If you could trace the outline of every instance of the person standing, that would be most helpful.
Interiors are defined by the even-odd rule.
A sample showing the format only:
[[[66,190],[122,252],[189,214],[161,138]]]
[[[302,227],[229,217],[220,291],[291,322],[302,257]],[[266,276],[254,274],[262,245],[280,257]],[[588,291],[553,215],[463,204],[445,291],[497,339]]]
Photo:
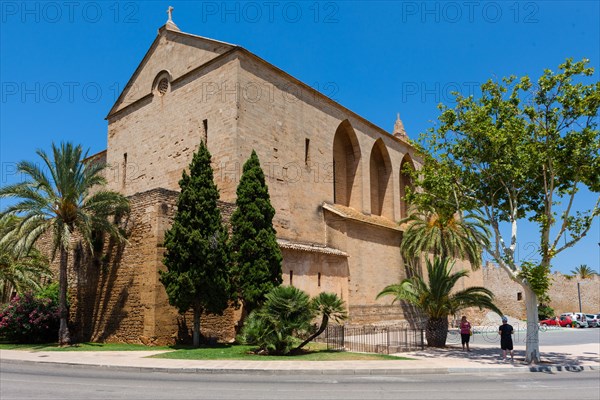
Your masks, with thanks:
[[[460,324],[460,329],[462,348],[463,352],[465,349],[465,345],[467,351],[470,351],[469,347],[469,343],[471,334],[471,325],[469,321],[467,320],[466,316],[462,316]]]
[[[510,351],[511,361],[514,361],[513,342],[512,337],[513,331],[513,327],[509,324],[506,316],[502,316],[502,324],[499,328],[500,341],[503,358],[504,361],[506,361],[507,351]]]

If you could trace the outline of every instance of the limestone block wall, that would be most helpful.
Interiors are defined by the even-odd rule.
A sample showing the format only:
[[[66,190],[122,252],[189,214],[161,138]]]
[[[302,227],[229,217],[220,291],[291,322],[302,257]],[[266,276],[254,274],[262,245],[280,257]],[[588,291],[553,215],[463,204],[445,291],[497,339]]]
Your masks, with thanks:
[[[317,295],[322,292],[329,292],[337,294],[340,298],[346,302],[348,301],[348,287],[349,275],[347,258],[342,256],[324,254],[315,252],[300,251],[287,249],[282,249],[283,256],[282,271],[283,285],[292,285],[306,292],[312,297]]]
[[[164,287],[159,280],[159,271],[165,268],[162,262],[164,232],[170,227],[176,208],[177,192],[163,189],[156,189],[130,196],[131,211],[129,217],[120,224],[127,234],[127,243],[118,243],[108,237],[96,238],[93,255],[74,240],[74,250],[69,260],[68,278],[70,302],[70,324],[73,338],[80,341],[117,342],[139,343],[159,345],[191,340],[191,315],[180,316],[176,309],[169,305]],[[236,324],[239,319],[239,311],[230,307],[222,316],[203,315],[202,320],[202,333],[207,337],[231,340],[235,337]],[[234,208],[233,204],[221,202],[220,206],[224,220],[228,221]],[[48,235],[39,242],[39,248],[47,254],[51,251],[52,236]],[[57,256],[52,263],[52,269],[58,273],[59,260]]]
[[[323,202],[334,203],[334,136],[341,125],[348,126],[356,140],[359,163],[355,178],[357,183],[352,189],[352,206],[362,212],[371,213],[371,191],[377,189],[375,182],[371,182],[371,154],[374,148],[381,148],[385,156],[382,164],[376,164],[378,171],[385,168],[387,180],[386,209],[381,212],[392,221],[400,219],[400,167],[404,156],[412,151],[410,145],[362,119],[355,114],[323,96],[316,94],[278,69],[269,66],[244,53],[239,56],[239,83],[241,90],[236,152],[240,160],[245,160],[253,149],[257,152],[268,177],[272,201],[277,213],[274,223],[279,236],[285,239],[325,244],[321,206]]]
[[[164,96],[157,93],[151,94],[117,113],[109,116],[107,159],[110,168],[108,172],[109,187],[128,196],[159,187],[177,191],[182,171],[188,166],[201,141],[205,142],[212,154],[215,173],[215,180],[221,192],[222,201],[231,201],[235,199],[235,192],[240,169],[236,159],[232,160],[237,120],[236,95],[227,92],[227,88],[236,87],[237,61],[231,58],[225,58],[172,82]]]
[[[582,312],[596,314],[600,313],[600,276],[581,280],[576,278],[568,279],[559,272],[552,274],[552,285],[549,292],[550,298],[550,306],[554,308],[557,315],[567,312],[579,312],[579,299],[577,287],[579,281],[580,294],[582,307]]]
[[[489,264],[483,270],[483,281],[485,286],[494,292],[496,299],[496,303],[504,313],[516,318],[525,319],[526,315],[524,292],[521,286],[509,278],[507,273],[499,267]],[[554,308],[557,315],[567,312],[579,312],[579,305],[577,287],[577,278],[569,279],[559,273],[553,273],[551,277],[551,286],[549,290],[550,306]],[[581,293],[582,311],[586,313],[600,313],[600,278],[596,277],[591,279],[579,280]]]

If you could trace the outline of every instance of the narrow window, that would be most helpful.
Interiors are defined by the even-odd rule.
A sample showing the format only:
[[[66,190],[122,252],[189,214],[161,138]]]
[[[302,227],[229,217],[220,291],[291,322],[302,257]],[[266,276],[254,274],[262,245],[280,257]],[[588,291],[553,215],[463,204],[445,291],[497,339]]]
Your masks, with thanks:
[[[289,277],[289,282],[290,286],[293,286],[293,272],[291,269]]]
[[[127,153],[124,153],[123,156],[123,163],[122,182],[122,187],[125,188],[126,184],[127,165],[127,160],[128,156]]]
[[[305,140],[305,156],[304,158],[305,164],[307,167],[310,160],[309,152],[310,146],[310,140],[311,139],[307,138]]]
[[[332,164],[333,182],[333,195],[334,203],[338,203],[336,188],[336,164],[335,159]]]
[[[204,137],[204,141],[205,145],[207,145],[208,133],[208,120],[206,119],[203,120]]]
[[[318,273],[318,287],[321,287],[321,273]]]
[[[520,301],[522,300],[522,292],[518,292],[517,295],[517,300]]]

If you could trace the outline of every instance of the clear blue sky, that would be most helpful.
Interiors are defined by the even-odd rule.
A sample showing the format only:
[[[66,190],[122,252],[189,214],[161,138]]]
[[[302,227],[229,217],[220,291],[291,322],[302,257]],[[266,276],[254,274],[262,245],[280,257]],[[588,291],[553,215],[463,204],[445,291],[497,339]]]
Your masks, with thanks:
[[[173,19],[183,31],[240,45],[318,89],[383,128],[392,130],[396,113],[400,112],[409,136],[415,138],[427,129],[437,117],[436,104],[451,102],[450,92],[457,89],[468,94],[488,78],[515,74],[536,77],[546,68],[554,69],[568,57],[590,59],[597,72],[600,61],[600,10],[598,1],[476,1],[472,2],[376,1],[299,2],[291,1],[224,2],[220,1],[188,2],[171,1],[133,2],[73,2],[65,1],[41,2],[1,1],[0,51],[1,113],[0,117],[2,184],[14,182],[13,165],[21,159],[34,159],[36,148],[48,148],[52,141],[72,141],[84,144],[93,153],[105,149],[107,126],[104,117],[166,20],[166,7],[174,5]],[[555,270],[567,272],[580,263],[598,269],[600,254],[600,225],[597,221],[586,239],[554,260]],[[528,226],[520,231],[519,253],[524,260],[532,252],[538,236],[535,230]],[[595,200],[590,193],[581,196],[579,206],[583,207]]]

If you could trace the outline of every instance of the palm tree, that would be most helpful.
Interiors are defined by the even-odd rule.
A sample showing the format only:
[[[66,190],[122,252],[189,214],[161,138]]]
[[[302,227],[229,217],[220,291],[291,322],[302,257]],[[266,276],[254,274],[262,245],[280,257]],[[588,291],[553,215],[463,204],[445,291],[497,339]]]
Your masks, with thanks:
[[[276,286],[265,297],[265,301],[261,307],[252,311],[247,318],[238,339],[243,343],[259,346],[260,350],[268,352],[269,354],[282,355],[288,354],[292,351],[295,340],[294,335],[309,332],[314,314],[309,295],[294,286]]]
[[[585,279],[592,278],[598,275],[598,273],[594,270],[586,265],[587,264],[582,264],[570,272],[574,276],[579,276],[581,280]]]
[[[298,351],[314,339],[324,332],[327,327],[330,320],[332,320],[337,323],[347,319],[348,315],[343,302],[335,293],[322,292],[319,295],[312,299],[312,307],[317,314],[322,316],[321,324],[315,333],[314,333],[293,350]]]
[[[15,247],[19,252],[28,250],[48,231],[52,236],[52,260],[58,251],[60,255],[59,280],[59,293],[60,325],[58,337],[59,346],[70,344],[70,337],[67,324],[69,315],[67,304],[67,268],[72,239],[76,236],[92,251],[92,234],[96,232],[105,232],[120,240],[124,238],[111,217],[120,215],[129,209],[128,199],[115,192],[101,189],[107,182],[102,172],[106,165],[98,162],[86,162],[87,152],[83,152],[81,146],[63,142],[59,147],[52,143],[52,158],[43,149],[36,152],[43,161],[42,167],[31,162],[23,161],[17,164],[17,171],[25,177],[24,181],[0,189],[0,198],[15,198],[17,202],[7,207],[0,215],[1,219],[19,215],[21,220],[12,233],[18,237]]]
[[[468,271],[464,270],[452,272],[453,263],[449,263],[449,259],[436,257],[432,263],[428,258],[426,262],[428,277],[428,283],[419,274],[414,274],[409,278],[403,280],[398,284],[388,285],[376,297],[393,296],[395,301],[402,300],[419,308],[428,318],[426,325],[426,335],[428,346],[437,347],[445,347],[448,329],[448,316],[455,314],[462,309],[473,307],[489,309],[501,315],[501,311],[493,304],[494,295],[491,291],[483,287],[470,287],[459,291],[453,292],[454,287],[459,279],[469,275]]]
[[[468,260],[473,269],[480,268],[482,260],[482,248],[488,246],[490,233],[483,219],[477,213],[469,213],[461,217],[452,212],[437,212],[431,209],[417,211],[399,222],[407,223],[408,227],[404,233],[400,249],[406,259],[413,260],[419,257],[421,253],[430,253],[441,258],[455,257]]]
[[[14,246],[15,242],[14,237],[10,233],[19,222],[19,218],[11,216],[0,220],[0,303],[4,303],[8,302],[13,291],[23,293],[32,290],[39,290],[43,280],[51,277],[51,271],[48,265],[48,260],[37,249],[33,248],[25,253],[19,253]]]

